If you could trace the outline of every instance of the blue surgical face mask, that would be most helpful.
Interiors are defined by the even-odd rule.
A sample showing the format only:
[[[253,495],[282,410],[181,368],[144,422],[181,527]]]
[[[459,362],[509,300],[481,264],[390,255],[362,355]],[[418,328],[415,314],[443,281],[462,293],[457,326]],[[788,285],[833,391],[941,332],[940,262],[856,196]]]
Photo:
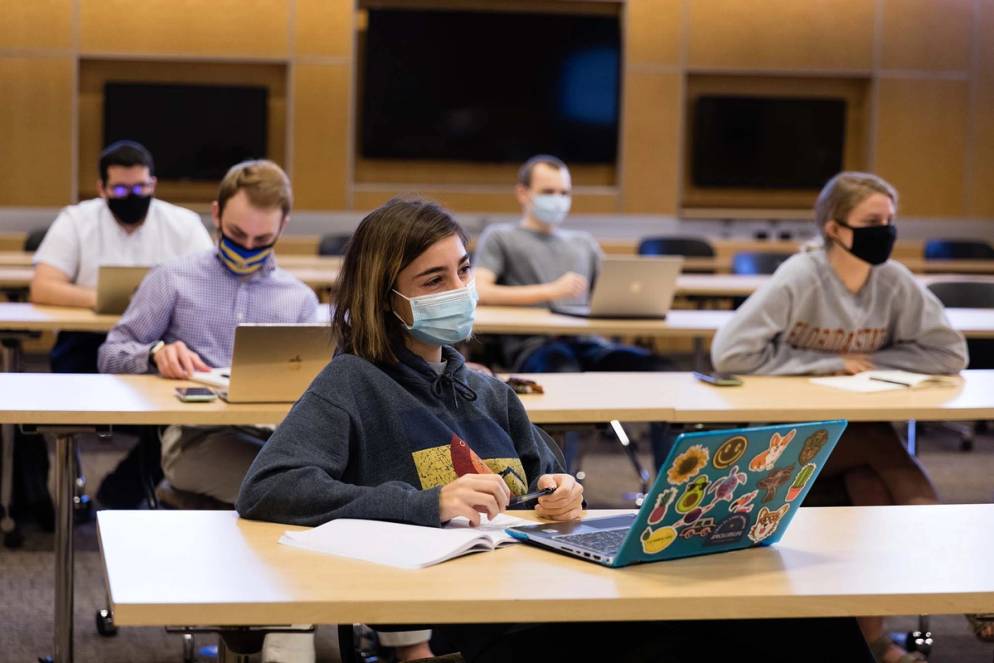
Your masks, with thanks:
[[[235,242],[221,232],[218,253],[222,263],[228,270],[237,275],[242,276],[252,274],[262,267],[266,260],[272,252],[276,241],[267,245],[248,249]]]
[[[397,291],[392,291],[410,303],[412,314],[412,322],[409,326],[400,315],[393,311],[411,335],[418,340],[431,345],[452,345],[468,339],[472,332],[478,297],[475,286],[475,282],[471,281],[465,287],[440,293],[425,295],[409,298]]]
[[[551,225],[559,225],[565,218],[569,212],[571,207],[571,197],[567,195],[551,194],[540,194],[534,196],[532,200],[532,213],[535,218],[543,223]]]

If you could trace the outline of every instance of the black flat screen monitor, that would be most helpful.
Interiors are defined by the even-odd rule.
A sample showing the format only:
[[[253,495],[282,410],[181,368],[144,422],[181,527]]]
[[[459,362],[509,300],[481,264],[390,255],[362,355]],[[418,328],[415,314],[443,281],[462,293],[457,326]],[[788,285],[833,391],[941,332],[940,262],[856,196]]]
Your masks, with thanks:
[[[693,186],[706,188],[806,189],[819,188],[843,168],[846,120],[846,103],[844,99],[725,96],[702,96],[696,99],[693,112],[691,171]]]
[[[267,157],[268,91],[266,87],[211,85],[125,83],[105,83],[104,94],[104,145],[123,139],[134,140],[142,144],[152,153],[157,177],[166,180],[220,180],[231,166],[243,160]]]
[[[614,163],[617,153],[620,89],[620,22],[617,16],[425,10],[370,9],[361,69],[360,152],[366,158],[417,160],[448,160],[519,163],[538,153],[550,153],[570,163]]]

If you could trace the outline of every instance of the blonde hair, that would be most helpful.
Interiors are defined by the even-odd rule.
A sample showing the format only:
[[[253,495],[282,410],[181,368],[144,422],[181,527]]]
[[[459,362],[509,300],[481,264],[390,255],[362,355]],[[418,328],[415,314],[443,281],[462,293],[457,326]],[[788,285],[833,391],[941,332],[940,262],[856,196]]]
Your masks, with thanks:
[[[435,243],[456,234],[465,245],[467,239],[462,229],[445,209],[432,202],[418,199],[406,200],[394,198],[369,214],[361,222],[349,242],[338,278],[335,310],[332,322],[332,330],[340,349],[375,363],[397,363],[394,348],[403,343],[404,330],[392,310],[392,295],[399,273]]]
[[[269,209],[280,208],[285,218],[292,208],[293,194],[288,176],[275,162],[268,160],[250,160],[236,164],[229,169],[220,184],[217,198],[219,214],[223,214],[226,203],[241,190],[245,191],[252,205],[260,209]]]
[[[880,177],[870,173],[847,171],[838,174],[825,184],[818,196],[814,208],[816,225],[824,237],[826,222],[833,220],[847,223],[849,215],[853,209],[873,194],[878,193],[888,196],[896,206],[898,202],[898,195],[894,187]]]

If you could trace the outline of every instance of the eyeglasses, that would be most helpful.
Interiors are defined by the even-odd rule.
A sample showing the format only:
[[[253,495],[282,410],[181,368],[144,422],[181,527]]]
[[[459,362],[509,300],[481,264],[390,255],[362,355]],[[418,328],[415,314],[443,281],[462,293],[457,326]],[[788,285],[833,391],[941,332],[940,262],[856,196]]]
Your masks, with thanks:
[[[132,194],[138,196],[147,195],[151,193],[154,186],[154,182],[142,182],[134,184],[122,184],[112,185],[106,188],[109,197],[114,198],[122,198]]]

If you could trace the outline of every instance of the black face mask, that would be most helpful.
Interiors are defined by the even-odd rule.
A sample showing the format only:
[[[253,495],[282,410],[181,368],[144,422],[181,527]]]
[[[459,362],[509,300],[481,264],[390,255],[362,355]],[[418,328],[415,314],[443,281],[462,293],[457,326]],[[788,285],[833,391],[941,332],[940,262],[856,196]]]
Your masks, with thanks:
[[[152,196],[143,196],[131,194],[121,198],[107,198],[107,205],[117,220],[126,225],[134,225],[142,222],[145,218],[148,212],[152,198]]]
[[[889,259],[897,236],[896,227],[892,224],[861,227],[854,227],[840,221],[835,221],[841,226],[848,228],[852,231],[852,248],[847,247],[838,240],[833,238],[834,242],[852,255],[859,259],[872,265],[881,265]]]

